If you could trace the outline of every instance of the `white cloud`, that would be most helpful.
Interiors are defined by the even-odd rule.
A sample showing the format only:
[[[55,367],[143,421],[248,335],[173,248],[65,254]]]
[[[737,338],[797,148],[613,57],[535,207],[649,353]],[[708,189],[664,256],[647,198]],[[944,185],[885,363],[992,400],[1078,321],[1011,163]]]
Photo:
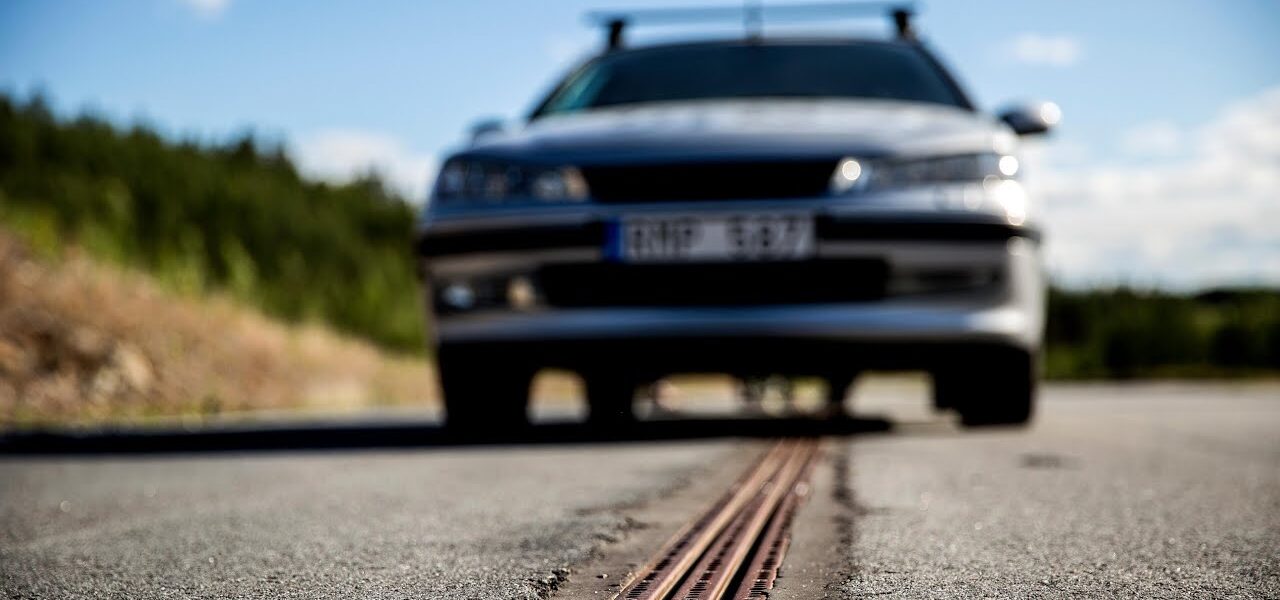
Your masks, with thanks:
[[[1064,33],[1055,35],[1027,32],[1016,35],[1006,46],[1007,54],[1017,62],[1030,65],[1041,65],[1055,67],[1066,67],[1074,65],[1082,55],[1081,45],[1077,39]]]
[[[1183,131],[1173,124],[1165,121],[1155,121],[1137,126],[1123,132],[1119,142],[1121,150],[1127,154],[1138,157],[1168,157],[1183,154],[1186,148],[1186,142]]]
[[[323,180],[338,183],[349,181],[373,170],[380,174],[391,187],[415,204],[423,202],[435,168],[435,159],[432,154],[415,151],[395,137],[381,133],[356,130],[324,130],[299,137],[290,144],[290,153],[304,174]]]
[[[1178,144],[1164,158],[1135,165],[1110,165],[1056,169],[1051,148],[1044,157],[1045,169],[1036,185],[1046,203],[1044,220],[1048,231],[1048,259],[1052,273],[1071,284],[1101,283],[1186,288],[1228,284],[1280,284],[1280,87],[1274,88],[1226,107],[1204,125],[1192,128],[1142,125],[1120,135],[1116,144],[1122,148],[1139,140]]]
[[[221,16],[230,5],[231,0],[178,0],[201,18],[211,19],[215,19]]]

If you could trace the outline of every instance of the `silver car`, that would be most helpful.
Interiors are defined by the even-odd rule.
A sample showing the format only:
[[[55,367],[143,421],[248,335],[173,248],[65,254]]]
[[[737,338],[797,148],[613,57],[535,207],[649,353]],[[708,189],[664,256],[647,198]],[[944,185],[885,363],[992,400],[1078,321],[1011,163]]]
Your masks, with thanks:
[[[1018,137],[1046,132],[1060,117],[1052,103],[1030,104],[996,116],[980,112],[930,52],[901,25],[895,39],[744,39],[622,48],[617,34],[608,49],[565,76],[516,131],[480,127],[473,142],[445,160],[419,225],[417,242],[433,320],[433,340],[450,425],[461,427],[524,424],[530,379],[541,368],[563,368],[582,374],[593,422],[627,421],[637,387],[674,373],[725,372],[743,377],[777,375],[823,377],[837,403],[856,374],[869,369],[924,370],[933,376],[936,406],[957,411],[966,425],[1021,424],[1032,415],[1046,299],[1035,204],[1019,181]]]

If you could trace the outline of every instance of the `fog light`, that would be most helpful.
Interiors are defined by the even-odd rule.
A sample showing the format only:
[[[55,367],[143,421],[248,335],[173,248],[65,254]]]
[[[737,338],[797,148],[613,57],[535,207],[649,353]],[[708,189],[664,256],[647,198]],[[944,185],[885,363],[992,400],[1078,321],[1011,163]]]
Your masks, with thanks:
[[[441,297],[444,302],[452,308],[460,310],[466,310],[472,308],[475,303],[475,294],[472,288],[468,285],[464,283],[454,283],[446,286],[442,292]]]
[[[536,302],[536,293],[532,283],[527,277],[515,277],[509,281],[507,289],[507,299],[510,305],[515,308],[524,309],[532,307]]]

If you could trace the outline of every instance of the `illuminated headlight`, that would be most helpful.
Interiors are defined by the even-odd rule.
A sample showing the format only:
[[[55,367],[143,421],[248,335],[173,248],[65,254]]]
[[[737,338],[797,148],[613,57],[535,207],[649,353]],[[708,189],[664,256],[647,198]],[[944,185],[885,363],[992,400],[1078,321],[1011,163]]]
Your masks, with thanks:
[[[895,158],[879,159],[866,159],[844,158],[837,165],[832,177],[830,189],[832,193],[841,194],[870,189],[888,189],[924,185],[971,182],[982,182],[992,178],[1005,179],[1014,177],[1019,171],[1019,162],[1014,156],[994,154],[968,154],[936,157],[904,159]]]
[[[549,167],[522,165],[499,161],[475,159],[451,159],[442,167],[432,196],[436,200],[449,203],[474,203],[501,202],[511,200],[527,200],[547,202],[580,202],[586,200],[589,194],[585,179],[576,168],[567,166]]]
[[[839,162],[832,176],[830,187],[833,193],[846,193],[856,188],[863,187],[867,180],[863,175],[864,169],[860,161],[854,158],[846,157]]]

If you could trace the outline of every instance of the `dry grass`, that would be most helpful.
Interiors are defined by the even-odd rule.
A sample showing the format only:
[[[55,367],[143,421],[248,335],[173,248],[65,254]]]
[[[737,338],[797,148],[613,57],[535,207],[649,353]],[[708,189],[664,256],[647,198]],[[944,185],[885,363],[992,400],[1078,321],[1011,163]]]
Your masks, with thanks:
[[[435,402],[436,388],[427,359],[391,356],[366,343],[347,338],[316,325],[286,326],[223,297],[186,297],[163,289],[141,274],[94,262],[73,250],[56,260],[39,260],[12,234],[0,229],[0,427],[75,422],[130,421],[153,416],[207,414],[266,409],[355,410],[375,406]]]

